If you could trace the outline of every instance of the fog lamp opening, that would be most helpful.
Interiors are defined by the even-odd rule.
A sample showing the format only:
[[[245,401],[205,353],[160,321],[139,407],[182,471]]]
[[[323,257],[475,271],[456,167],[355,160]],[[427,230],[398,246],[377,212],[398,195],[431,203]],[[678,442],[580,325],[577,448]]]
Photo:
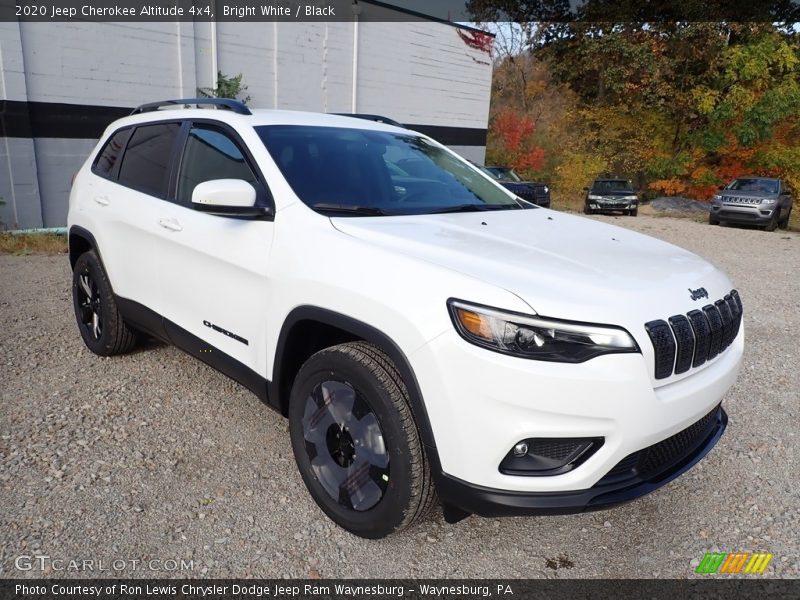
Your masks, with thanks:
[[[600,437],[593,438],[532,438],[521,440],[512,446],[499,466],[500,473],[509,475],[532,476],[551,476],[566,473],[576,468],[597,451],[604,444],[604,438]]]

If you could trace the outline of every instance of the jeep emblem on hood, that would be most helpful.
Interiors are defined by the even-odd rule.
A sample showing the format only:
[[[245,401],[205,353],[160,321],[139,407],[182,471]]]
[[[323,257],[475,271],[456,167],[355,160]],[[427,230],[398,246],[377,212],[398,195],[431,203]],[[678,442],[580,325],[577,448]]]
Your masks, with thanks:
[[[707,290],[702,287],[695,290],[689,289],[690,294],[692,300],[697,300],[703,298],[708,298],[709,296]]]

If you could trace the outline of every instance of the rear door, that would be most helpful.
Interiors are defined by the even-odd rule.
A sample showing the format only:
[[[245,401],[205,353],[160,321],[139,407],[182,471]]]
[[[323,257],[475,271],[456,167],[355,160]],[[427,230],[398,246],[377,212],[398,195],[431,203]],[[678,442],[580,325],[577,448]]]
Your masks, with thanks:
[[[93,232],[98,241],[102,258],[116,295],[158,311],[160,298],[156,266],[158,258],[155,243],[162,232],[156,216],[167,195],[171,167],[181,122],[160,122],[132,127],[111,137],[107,150],[99,154],[92,170],[102,178],[94,180],[90,204],[96,207],[95,213],[99,216],[97,231]],[[115,146],[125,145],[125,150],[121,155],[112,151]]]
[[[174,342],[218,368],[225,369],[220,363],[232,358],[264,376],[266,364],[266,298],[269,291],[267,268],[273,236],[273,221],[252,220],[214,215],[194,210],[191,206],[192,191],[197,184],[214,179],[244,179],[257,189],[257,204],[271,205],[266,184],[245,145],[234,131],[221,123],[194,121],[188,129],[173,182],[173,202],[164,204],[159,216],[170,224],[170,230],[161,230],[161,249],[158,266],[162,312],[167,329]]]

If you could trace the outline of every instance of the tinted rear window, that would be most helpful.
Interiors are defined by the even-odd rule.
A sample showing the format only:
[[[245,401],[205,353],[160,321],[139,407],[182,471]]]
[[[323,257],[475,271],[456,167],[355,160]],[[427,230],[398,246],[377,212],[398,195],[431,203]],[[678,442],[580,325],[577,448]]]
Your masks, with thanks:
[[[112,135],[105,145],[95,161],[94,168],[95,173],[104,177],[109,177],[111,176],[124,148],[131,129],[127,128],[118,131]]]
[[[165,197],[168,183],[168,172],[173,146],[180,127],[179,123],[161,123],[137,127],[128,143],[119,174],[119,183],[156,196]]]

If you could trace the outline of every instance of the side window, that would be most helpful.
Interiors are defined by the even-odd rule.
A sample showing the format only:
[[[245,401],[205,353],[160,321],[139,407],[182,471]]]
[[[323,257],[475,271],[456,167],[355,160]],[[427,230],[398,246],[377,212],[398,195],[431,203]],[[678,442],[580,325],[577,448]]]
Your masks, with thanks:
[[[93,166],[93,171],[100,176],[108,178],[112,176],[116,165],[122,153],[131,130],[129,127],[115,132],[106,143],[102,150],[98,155]]]
[[[196,124],[191,130],[187,139],[181,162],[177,188],[177,200],[179,204],[190,205],[193,190],[199,183],[217,179],[243,179],[259,190],[258,179],[238,144],[226,134],[215,128]]]
[[[170,158],[176,137],[181,125],[177,123],[160,123],[151,125],[141,126],[136,128],[127,146],[120,169],[119,183],[146,193],[165,198],[168,184]]]

